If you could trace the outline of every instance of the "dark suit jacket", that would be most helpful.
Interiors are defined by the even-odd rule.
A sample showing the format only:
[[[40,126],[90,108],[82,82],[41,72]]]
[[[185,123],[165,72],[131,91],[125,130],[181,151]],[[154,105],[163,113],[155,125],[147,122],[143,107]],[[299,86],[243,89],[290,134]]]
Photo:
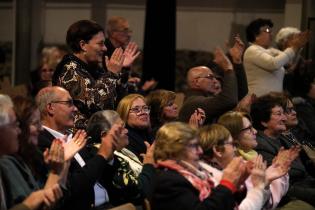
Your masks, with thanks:
[[[210,196],[201,202],[199,199],[199,192],[192,186],[190,182],[177,172],[172,170],[163,170],[163,169],[158,172],[156,180],[155,187],[151,204],[152,210],[169,210],[173,209],[188,210],[204,210],[208,209],[215,210],[232,210],[235,204],[232,192],[224,186],[220,185],[213,189],[212,190]]]
[[[96,154],[96,150],[91,147],[86,147],[80,151],[80,155],[84,160],[86,164],[83,168],[78,164],[76,160],[72,160],[70,167],[66,186],[69,192],[65,196],[63,205],[60,209],[65,209],[86,210],[94,208],[94,186],[97,181],[101,183],[108,191],[106,184],[112,179],[112,175],[114,170],[102,156]],[[50,146],[51,142],[55,137],[46,130],[44,129],[39,135],[39,147],[43,149]]]

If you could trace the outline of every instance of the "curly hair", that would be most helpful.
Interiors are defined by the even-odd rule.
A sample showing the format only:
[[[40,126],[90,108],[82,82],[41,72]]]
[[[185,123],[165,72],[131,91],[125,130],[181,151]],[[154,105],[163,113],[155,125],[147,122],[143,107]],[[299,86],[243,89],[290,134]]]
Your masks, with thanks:
[[[246,28],[246,37],[248,42],[253,42],[257,39],[256,38],[260,33],[260,28],[264,26],[268,26],[272,28],[273,26],[273,24],[271,20],[270,19],[266,19],[258,18],[251,22],[250,23]]]

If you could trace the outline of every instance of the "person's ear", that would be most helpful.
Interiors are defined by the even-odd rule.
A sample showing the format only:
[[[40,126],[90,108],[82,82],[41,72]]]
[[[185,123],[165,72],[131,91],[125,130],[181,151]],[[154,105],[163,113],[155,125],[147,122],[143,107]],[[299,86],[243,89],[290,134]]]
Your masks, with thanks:
[[[52,116],[53,114],[54,116],[55,109],[53,105],[51,104],[53,103],[50,103],[46,105],[46,108],[48,115]]]
[[[84,40],[80,40],[79,44],[81,49],[82,49],[83,52],[86,52],[87,51],[86,46],[86,42]]]
[[[221,158],[223,154],[222,149],[217,146],[213,146],[212,150],[213,148],[214,157],[219,158]]]
[[[261,122],[261,126],[262,124],[266,129],[267,127],[267,123],[265,122]]]

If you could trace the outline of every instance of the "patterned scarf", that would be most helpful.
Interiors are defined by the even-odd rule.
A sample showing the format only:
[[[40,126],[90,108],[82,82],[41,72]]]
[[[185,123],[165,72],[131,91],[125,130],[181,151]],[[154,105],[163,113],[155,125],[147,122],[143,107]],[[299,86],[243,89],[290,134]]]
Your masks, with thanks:
[[[187,179],[193,186],[195,188],[199,191],[199,197],[200,201],[202,201],[207,198],[210,194],[211,190],[214,186],[214,184],[209,174],[201,167],[197,169],[197,168],[190,164],[184,161],[166,160],[164,161],[159,161],[158,163],[158,167],[162,167],[177,171],[179,173]]]

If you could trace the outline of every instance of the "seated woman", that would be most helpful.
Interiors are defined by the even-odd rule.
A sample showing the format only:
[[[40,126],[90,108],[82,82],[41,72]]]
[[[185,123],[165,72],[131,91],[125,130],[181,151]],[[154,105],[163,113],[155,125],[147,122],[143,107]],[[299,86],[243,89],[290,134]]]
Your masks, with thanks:
[[[154,137],[151,131],[150,118],[150,107],[147,105],[143,96],[138,94],[130,94],[121,99],[118,105],[117,111],[121,118],[124,122],[128,131],[128,135],[129,143],[126,148],[132,152],[136,157],[141,159],[139,154],[145,154],[147,147],[145,141],[152,145]]]
[[[192,128],[187,124],[179,122],[172,122],[164,125],[159,129],[156,136],[155,145],[154,156],[157,161],[158,170],[151,203],[152,209],[179,209],[183,210],[202,209],[233,209],[235,204],[233,196],[240,178],[243,174],[245,165],[243,163],[241,158],[236,158],[228,167],[226,171],[224,171],[222,179],[217,187],[214,187],[213,178],[199,163],[199,157],[203,153],[198,140],[196,130]]]
[[[61,184],[65,184],[64,182],[68,167],[64,167],[64,162],[72,158],[75,153],[82,148],[71,144],[73,146],[63,146],[59,140],[54,140],[49,150],[48,149],[42,154],[37,148],[38,136],[41,129],[40,114],[38,109],[33,100],[23,97],[14,97],[15,111],[21,132],[18,137],[19,143],[19,148],[16,154],[3,156],[0,160],[0,168],[3,178],[6,182],[7,190],[6,189],[7,205],[9,207],[20,202],[33,192],[41,188],[47,188],[52,186],[57,183]],[[69,149],[73,151],[69,153]],[[84,139],[81,139],[80,142]]]
[[[236,148],[238,155],[242,156],[245,160],[253,160],[258,154],[254,149],[257,145],[256,137],[257,131],[252,125],[251,120],[251,118],[247,113],[243,112],[230,111],[222,115],[218,120],[218,124],[220,124],[227,128],[231,134],[231,135],[236,146]]]
[[[175,101],[176,96],[175,92],[170,91],[161,89],[154,91],[150,92],[150,94],[146,96],[146,102],[150,109],[150,118],[152,130],[153,134],[155,135],[158,129],[164,124],[168,122],[174,121],[178,119],[178,107]],[[198,107],[191,116],[189,120],[189,125],[196,127],[203,125],[206,116],[204,110]]]
[[[121,131],[122,132],[121,139],[116,141],[123,141],[123,144],[117,144],[114,154],[114,168],[112,181],[110,180],[111,184],[106,188],[109,192],[110,202],[115,205],[130,202],[136,204],[140,204],[143,200],[145,198],[149,197],[149,189],[150,183],[155,174],[155,169],[153,166],[153,162],[152,148],[147,150],[148,151],[144,158],[143,164],[125,156],[124,154],[132,153],[124,147],[128,144],[127,130],[123,127]],[[124,124],[117,112],[112,110],[107,110],[94,113],[88,122],[87,129],[88,134],[91,138],[96,147],[101,141],[101,137],[111,129],[114,124]]]
[[[264,167],[264,171],[260,172],[265,174],[260,185],[255,184],[253,176],[257,176],[257,174],[253,174],[254,170],[250,170],[251,177],[245,181],[245,185],[248,191],[245,199],[240,202],[239,209],[261,209],[264,204],[266,203],[265,208],[270,209],[276,207],[283,195],[287,192],[288,186],[288,177],[284,176],[288,170],[288,164],[283,157],[287,157],[288,153],[283,152],[278,155],[278,160],[269,168]],[[204,167],[208,166],[205,164],[214,165],[220,170],[225,169],[227,166],[235,156],[235,151],[234,142],[228,129],[221,125],[217,124],[212,125],[201,128],[199,133],[201,146],[204,151],[203,159],[207,162],[201,163]],[[221,173],[218,173],[215,169],[211,172],[218,175],[214,176],[217,180],[221,180]],[[257,155],[251,160],[256,162],[258,158],[262,158]],[[269,197],[271,191],[270,203],[265,202]],[[246,162],[250,166],[253,162]],[[284,178],[277,179],[282,176]],[[269,184],[270,186],[270,192],[269,190]]]

